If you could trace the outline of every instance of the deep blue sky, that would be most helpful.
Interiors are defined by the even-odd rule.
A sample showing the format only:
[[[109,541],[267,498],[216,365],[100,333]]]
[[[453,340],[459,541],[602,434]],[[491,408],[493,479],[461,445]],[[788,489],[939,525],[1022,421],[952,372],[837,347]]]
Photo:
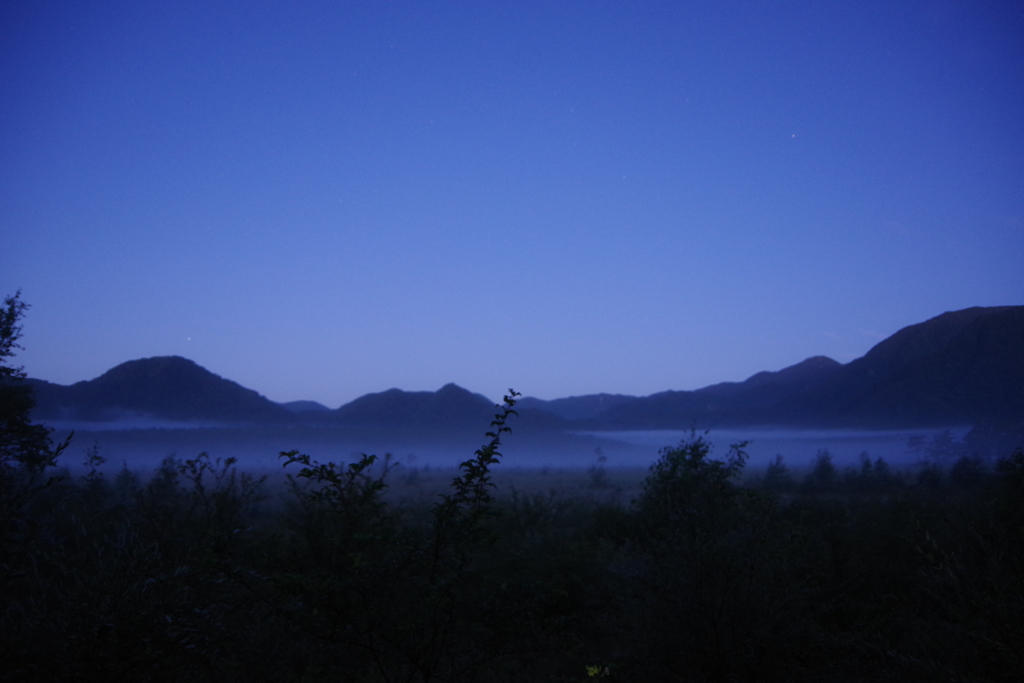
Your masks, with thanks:
[[[507,386],[544,399],[602,391],[641,394],[739,379],[823,353],[846,363],[902,327],[960,307],[1024,304],[1024,4],[1002,0],[838,2],[373,1],[295,2],[52,2],[4,3],[0,21],[0,295],[20,289],[30,305],[19,361],[32,376],[66,384],[92,378],[124,360],[177,353],[276,400],[314,399],[334,407],[370,391],[436,389],[450,380],[497,400]]]

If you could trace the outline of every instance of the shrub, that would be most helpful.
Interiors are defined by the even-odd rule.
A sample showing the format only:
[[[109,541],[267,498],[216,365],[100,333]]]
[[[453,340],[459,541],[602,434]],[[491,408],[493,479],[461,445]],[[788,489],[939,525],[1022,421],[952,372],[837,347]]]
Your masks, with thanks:
[[[951,483],[959,487],[969,487],[974,486],[980,483],[984,477],[986,468],[984,463],[980,457],[975,456],[963,455],[952,466],[949,471],[949,478]]]
[[[812,470],[808,473],[804,480],[803,485],[804,490],[810,492],[827,492],[833,490],[835,486],[837,477],[837,471],[832,459],[830,452],[826,449],[822,449],[817,452]]]
[[[732,446],[724,461],[711,459],[712,445],[694,431],[689,438],[676,447],[663,449],[644,482],[642,492],[636,503],[641,514],[650,524],[674,529],[685,528],[695,532],[711,531],[720,513],[729,506],[737,490],[732,481],[740,475],[748,455],[743,450],[747,443],[740,443]]]
[[[763,482],[763,487],[767,490],[780,493],[789,492],[794,488],[794,482],[781,454],[777,454],[774,460],[768,465]]]

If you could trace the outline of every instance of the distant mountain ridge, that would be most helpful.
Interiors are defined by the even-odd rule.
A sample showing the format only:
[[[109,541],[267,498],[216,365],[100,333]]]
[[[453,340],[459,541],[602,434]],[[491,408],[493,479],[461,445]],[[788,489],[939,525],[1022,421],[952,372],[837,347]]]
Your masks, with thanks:
[[[544,400],[531,397],[525,397],[518,402],[519,409],[526,409],[540,411],[552,414],[567,420],[580,420],[593,418],[614,406],[634,401],[637,397],[626,395],[601,393],[601,394],[578,396],[549,400]]]
[[[34,379],[27,380],[33,388],[36,405],[33,413],[34,419],[103,424],[136,422],[141,418],[178,422],[199,422],[207,424],[314,425],[335,425],[356,427],[449,430],[487,425],[494,416],[494,404],[488,399],[450,383],[436,392],[407,392],[396,389],[365,395],[335,410],[313,401],[296,401],[283,404],[275,403],[252,390],[214,374],[188,359],[172,356],[134,360],[118,365],[97,378],[65,386]]]
[[[252,390],[214,374],[190,360],[175,355],[128,361],[109,370],[98,378],[65,386],[34,379],[28,380],[33,387],[36,405],[33,415],[38,419],[113,421],[129,416],[143,415],[175,421],[291,423],[295,421],[294,413]]]
[[[331,409],[316,401],[304,400],[298,400],[280,404],[283,407],[295,413],[323,413]]]
[[[759,372],[742,382],[724,382],[692,391],[666,391],[610,408],[593,419],[594,428],[645,429],[664,429],[753,424],[774,424],[780,419],[777,407],[816,388],[844,367],[832,359],[820,355],[775,372]]]
[[[550,430],[668,429],[766,425],[802,427],[917,427],[975,423],[984,420],[1021,420],[1024,416],[1024,305],[956,310],[903,329],[876,345],[864,356],[845,365],[819,355],[775,372],[759,372],[742,382],[724,382],[692,391],[666,391],[643,397],[599,394],[546,401],[527,397],[519,402],[522,424]],[[495,406],[485,397],[449,383],[436,392],[409,392],[395,389],[363,396],[333,411],[310,400],[279,404],[180,357],[161,357],[125,362],[95,379],[65,386],[29,379],[36,396],[36,420],[114,421],[126,415],[145,415],[166,420],[266,424],[322,424],[380,429],[419,429],[452,430],[486,427],[493,415]]]
[[[946,313],[921,323],[904,328],[875,346],[864,356],[849,363],[833,378],[806,395],[800,407],[819,406],[818,421],[823,424],[864,422],[884,426],[915,422],[932,425],[968,423],[987,418],[1024,419],[1024,305],[986,308],[977,307]]]
[[[758,373],[742,383],[725,383],[687,392],[664,392],[605,410],[591,422],[595,428],[633,429],[738,426],[758,426],[894,428],[969,424],[986,420],[1024,420],[1024,306],[987,308],[978,307],[947,313],[901,330],[873,347],[866,355],[845,365],[823,357],[814,357],[774,373]]]
[[[450,382],[436,392],[408,392],[395,388],[383,392],[364,395],[332,412],[330,419],[334,423],[352,426],[387,428],[425,428],[448,429],[479,428],[489,423],[494,414],[494,404],[484,396],[472,393]]]

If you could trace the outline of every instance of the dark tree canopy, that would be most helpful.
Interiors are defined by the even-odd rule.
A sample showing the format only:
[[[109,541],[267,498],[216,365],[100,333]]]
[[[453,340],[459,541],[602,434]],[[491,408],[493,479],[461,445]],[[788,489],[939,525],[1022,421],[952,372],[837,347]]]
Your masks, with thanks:
[[[31,423],[30,413],[34,404],[30,386],[23,382],[25,375],[22,368],[10,364],[16,349],[21,348],[18,342],[22,330],[20,322],[28,305],[20,300],[20,291],[6,298],[0,313],[0,486],[9,503],[15,496],[10,489],[25,485],[26,481],[33,483],[46,468],[55,464],[56,457],[67,444],[54,450],[50,438],[50,430],[43,426]]]

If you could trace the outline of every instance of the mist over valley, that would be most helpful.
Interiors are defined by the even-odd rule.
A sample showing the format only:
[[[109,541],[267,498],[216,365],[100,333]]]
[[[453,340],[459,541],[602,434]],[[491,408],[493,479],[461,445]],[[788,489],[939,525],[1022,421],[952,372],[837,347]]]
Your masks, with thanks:
[[[809,465],[820,450],[827,449],[839,464],[855,464],[864,454],[900,465],[913,463],[920,456],[907,447],[912,439],[927,439],[946,430],[961,440],[978,424],[988,433],[1003,433],[986,449],[1009,449],[1024,411],[1024,307],[973,308],[948,313],[906,328],[877,344],[864,356],[845,365],[818,355],[778,371],[762,371],[742,382],[720,383],[692,391],[668,391],[643,397],[603,394],[549,400],[521,398],[505,446],[505,466],[524,468],[587,468],[599,459],[609,467],[647,467],[662,447],[673,446],[693,430],[711,430],[708,438],[724,451],[732,443],[747,442],[751,468],[763,467],[780,453],[795,467]],[[260,470],[276,466],[278,453],[296,448],[321,460],[351,461],[362,453],[391,454],[406,467],[454,467],[477,449],[495,412],[495,401],[451,383],[434,392],[393,389],[365,395],[335,409],[309,400],[277,404],[182,357],[159,357],[125,362],[97,378],[65,386],[29,378],[37,402],[32,416],[63,434],[75,430],[75,445],[97,446],[110,465],[150,468],[171,452],[185,457],[200,452],[237,459],[246,466]]]

